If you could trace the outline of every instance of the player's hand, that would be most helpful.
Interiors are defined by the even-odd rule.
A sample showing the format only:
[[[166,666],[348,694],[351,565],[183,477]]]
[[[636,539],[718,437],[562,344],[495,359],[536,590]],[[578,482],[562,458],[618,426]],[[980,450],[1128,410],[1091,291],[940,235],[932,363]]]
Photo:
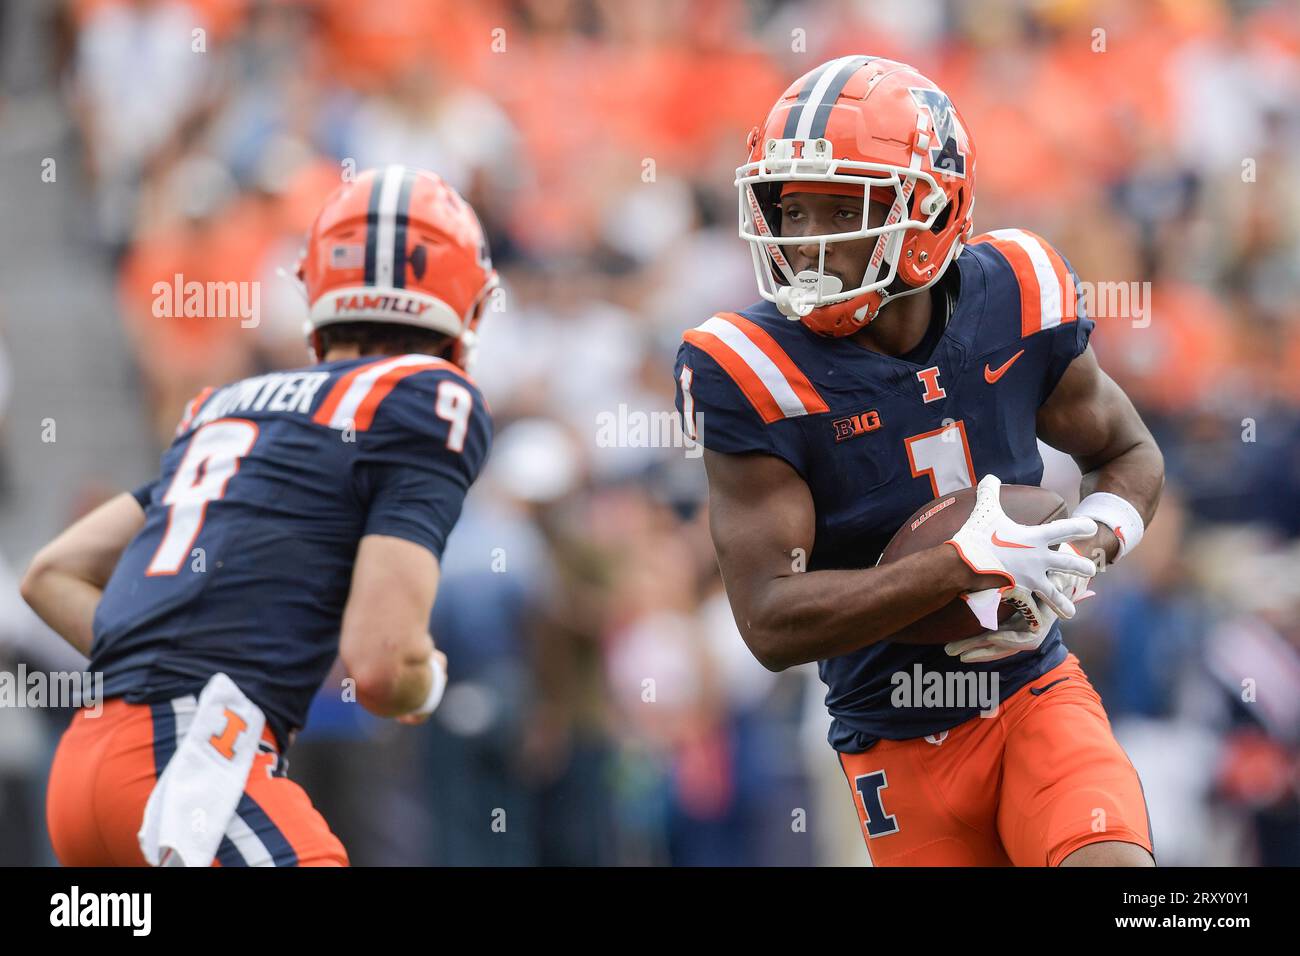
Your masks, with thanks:
[[[991,474],[984,477],[977,487],[976,502],[971,514],[960,530],[949,540],[969,567],[978,573],[1000,575],[1007,583],[999,589],[1003,595],[1028,608],[1028,615],[1042,617],[1033,599],[1038,598],[1055,614],[1064,619],[1074,617],[1073,587],[1062,587],[1069,582],[1053,578],[1052,572],[1071,574],[1089,579],[1097,573],[1094,563],[1070,548],[1057,549],[1055,545],[1092,537],[1098,529],[1092,518],[1062,518],[1038,526],[1022,525],[1007,517],[1000,504],[1000,479]]]
[[[1049,578],[1058,585],[1072,603],[1076,604],[1085,599],[1095,596],[1095,592],[1090,589],[1091,578],[1077,574],[1066,572],[1049,571]],[[1067,541],[1059,546],[1061,550],[1068,549],[1083,557],[1083,552]]]
[[[442,695],[442,691],[436,687],[439,682],[439,670],[441,674],[441,684],[445,689],[447,669],[447,658],[445,654],[435,648],[430,662],[433,669],[434,677],[433,699],[433,706],[429,707],[426,700],[426,709],[419,710],[393,718],[399,723],[413,726],[422,724],[428,720],[440,702]]]
[[[1036,650],[1047,636],[1058,617],[1052,611],[1041,611],[1037,629],[1033,628],[1023,613],[1017,612],[995,632],[976,636],[944,645],[947,655],[959,657],[964,663],[983,663],[1000,660],[1025,651]]]

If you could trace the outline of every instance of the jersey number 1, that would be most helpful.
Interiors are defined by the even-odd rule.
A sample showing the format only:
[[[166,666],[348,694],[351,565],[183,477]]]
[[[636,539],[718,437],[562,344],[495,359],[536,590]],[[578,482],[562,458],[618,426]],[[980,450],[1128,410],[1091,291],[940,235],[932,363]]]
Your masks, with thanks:
[[[904,439],[913,478],[928,474],[935,498],[975,485],[974,468],[963,421],[957,420],[934,430]]]

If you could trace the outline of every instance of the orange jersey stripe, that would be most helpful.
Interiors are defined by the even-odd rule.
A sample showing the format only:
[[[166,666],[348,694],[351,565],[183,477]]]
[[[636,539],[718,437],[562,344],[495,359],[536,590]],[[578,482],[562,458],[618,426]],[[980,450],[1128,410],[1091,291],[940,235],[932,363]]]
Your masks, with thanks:
[[[778,368],[809,414],[816,414],[830,411],[828,406],[812,384],[773,338],[757,324],[736,313],[718,313],[716,317],[730,322],[742,331]]]
[[[988,234],[975,238],[971,244],[986,242],[991,244],[1009,261],[1021,292],[1022,316],[1022,338],[1043,330],[1044,299],[1040,283],[1044,278],[1035,268],[1029,252],[1017,239]],[[1062,256],[1043,238],[1026,230],[1006,230],[1015,233],[1041,253],[1049,266],[1059,294],[1061,314],[1058,325],[1075,321],[1077,317],[1077,285]]]
[[[1062,256],[1048,243],[1038,236],[1032,233],[1025,233],[1038,241],[1045,251],[1051,264],[1061,289],[1061,302],[1062,314],[1060,322],[1064,324],[1074,321],[1077,315],[1076,287],[1072,276]]]
[[[763,420],[769,424],[785,417],[780,407],[758,377],[735,351],[711,333],[690,328],[684,335],[685,340],[710,356],[736,383]]]
[[[388,358],[379,358],[374,361],[361,365],[347,373],[338,380],[318,409],[312,420],[317,424],[328,425],[332,419],[335,412],[355,379],[368,370]]]
[[[209,386],[201,390],[199,394],[186,405],[182,419],[178,425],[176,431],[177,436],[185,431],[205,401],[215,391],[215,387]]]
[[[372,423],[374,415],[379,406],[400,380],[411,375],[428,370],[441,368],[459,372],[457,368],[448,361],[431,357],[427,363],[397,367],[385,373],[376,380],[358,407],[354,421],[356,430],[367,430]]]
[[[1027,253],[1015,242],[983,235],[971,243],[990,243],[1007,259],[1013,270],[1020,290],[1021,309],[1022,337],[1027,337],[1041,330],[1041,294],[1036,273]]]

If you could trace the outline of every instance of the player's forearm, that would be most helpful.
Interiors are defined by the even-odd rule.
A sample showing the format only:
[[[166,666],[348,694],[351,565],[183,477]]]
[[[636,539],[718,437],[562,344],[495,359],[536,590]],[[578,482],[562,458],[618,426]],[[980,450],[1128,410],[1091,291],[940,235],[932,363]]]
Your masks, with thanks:
[[[89,657],[93,639],[93,618],[103,592],[101,587],[65,571],[43,564],[38,560],[32,564],[20,585],[21,596],[42,620],[84,656]]]
[[[1083,477],[1080,488],[1081,499],[1095,492],[1105,492],[1119,496],[1127,501],[1136,509],[1145,525],[1149,525],[1155,515],[1164,485],[1164,459],[1154,440],[1148,435],[1118,455],[1090,469]],[[1119,552],[1119,541],[1109,527],[1099,525],[1098,535],[1093,539],[1075,544],[1078,551],[1089,557],[1095,557],[1095,551],[1104,552],[1107,561],[1113,561]]]
[[[856,570],[829,570],[798,573],[771,580],[742,627],[742,633],[755,656],[770,670],[778,671],[803,663],[837,656],[889,639],[903,628],[949,603],[963,593],[1005,583],[995,578],[976,574],[963,563],[954,548],[945,544],[875,568]]]
[[[144,513],[132,495],[122,492],[80,519],[43,548],[33,559],[20,585],[20,593],[38,615],[77,650],[89,657],[93,640],[93,619],[104,590],[124,550],[144,523]]]

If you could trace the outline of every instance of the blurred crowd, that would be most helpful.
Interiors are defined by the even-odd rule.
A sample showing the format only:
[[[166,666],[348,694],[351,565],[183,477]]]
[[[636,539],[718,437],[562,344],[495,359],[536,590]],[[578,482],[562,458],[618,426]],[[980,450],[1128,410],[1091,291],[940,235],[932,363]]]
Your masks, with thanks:
[[[185,402],[203,386],[306,361],[303,299],[289,276],[316,205],[349,173],[390,161],[437,170],[480,211],[505,288],[486,318],[476,374],[498,422],[494,455],[449,545],[432,634],[450,658],[453,682],[435,720],[416,731],[369,717],[328,682],[289,763],[358,863],[553,864],[847,864],[864,860],[850,795],[824,738],[827,721],[814,668],[770,674],[750,658],[731,619],[708,538],[703,467],[680,448],[598,440],[598,416],[671,410],[673,357],[683,329],[757,299],[747,249],[736,237],[734,174],[748,132],[792,79],[827,58],[860,51],[910,61],[951,94],[978,148],[977,232],[1017,225],[1050,238],[1086,282],[1134,284],[1129,314],[1099,316],[1093,343],[1103,365],[1136,401],[1166,454],[1169,490],[1143,547],[1102,582],[1065,636],[1102,694],[1118,736],[1143,775],[1161,863],[1300,865],[1300,159],[1300,7],[1217,0],[808,0],[485,0],[68,0],[36,6],[42,59],[69,126],[66,188],[81,190],[85,214],[66,224],[69,244],[116,278],[116,311],[140,384],[122,398],[163,448]],[[41,829],[43,774],[66,713],[0,731],[0,863],[49,860]],[[185,280],[260,283],[260,322],[156,317],[154,283]],[[0,559],[0,654],[49,664],[68,655],[26,617]],[[1049,452],[1047,482],[1077,501],[1077,470]],[[0,325],[0,477],[9,368]]]

